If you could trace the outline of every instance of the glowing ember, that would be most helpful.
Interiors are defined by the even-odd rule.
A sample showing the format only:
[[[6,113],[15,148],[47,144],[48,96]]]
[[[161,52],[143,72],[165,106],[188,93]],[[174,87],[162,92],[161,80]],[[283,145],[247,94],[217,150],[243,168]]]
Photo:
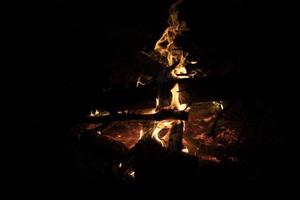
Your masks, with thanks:
[[[199,134],[195,136],[194,135],[194,139],[198,140],[205,144],[209,145],[213,143],[213,138],[208,136],[208,135],[204,133],[200,133],[202,134]]]
[[[203,160],[211,161],[214,162],[218,164],[221,163],[221,159],[220,161],[217,157],[208,155],[203,155],[199,157]]]
[[[234,144],[238,142],[238,135],[235,130],[234,130],[227,128],[227,129],[220,131],[217,135],[216,139],[219,143],[227,145]]]
[[[202,121],[208,123],[206,122],[210,122],[216,117],[214,115],[210,116],[209,116],[202,119]]]

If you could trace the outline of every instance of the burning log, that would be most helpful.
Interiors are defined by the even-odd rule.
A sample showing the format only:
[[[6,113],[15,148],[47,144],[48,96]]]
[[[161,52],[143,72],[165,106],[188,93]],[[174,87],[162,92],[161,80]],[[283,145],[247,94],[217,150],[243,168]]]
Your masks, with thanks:
[[[182,141],[184,126],[184,124],[181,120],[178,124],[177,122],[172,128],[171,127],[170,134],[168,142],[168,150],[172,152],[180,152],[182,149],[183,148]]]
[[[236,85],[238,84],[244,86],[243,91],[250,91],[252,90],[247,90],[247,86],[244,81],[238,78],[234,77],[222,77],[218,78],[204,78],[182,79],[166,79],[163,84],[168,85],[173,85],[178,82],[181,86],[181,91],[189,91],[189,99],[193,100],[194,103],[200,102],[211,101],[218,101],[237,98],[237,95],[243,95]],[[158,85],[156,81],[152,81],[141,87],[137,87],[134,85],[131,87],[127,87],[117,86],[107,91],[100,93],[99,97],[95,103],[94,107],[98,108],[102,108],[109,111],[113,110],[117,111],[118,110],[142,109],[155,107],[155,100],[157,97]]]
[[[164,110],[163,110],[153,114],[114,114],[102,116],[86,117],[88,118],[83,119],[82,123],[96,123],[108,121],[125,120],[153,120],[158,121],[167,119],[180,120],[188,120],[188,113],[184,111]]]

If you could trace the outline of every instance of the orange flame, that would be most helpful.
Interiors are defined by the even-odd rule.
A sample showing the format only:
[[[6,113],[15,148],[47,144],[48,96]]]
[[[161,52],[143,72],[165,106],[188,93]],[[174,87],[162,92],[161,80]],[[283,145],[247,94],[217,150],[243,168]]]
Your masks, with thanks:
[[[175,120],[164,120],[162,121],[156,122],[154,129],[152,133],[152,138],[153,138],[160,143],[164,147],[166,147],[166,141],[165,143],[168,133],[169,135],[169,130],[165,137],[161,139],[160,136],[160,132],[164,129],[168,129],[172,128],[174,121]]]
[[[179,0],[172,4],[169,10],[169,16],[168,23],[169,25],[155,45],[154,50],[159,53],[162,57],[166,59],[167,67],[171,68],[170,75],[174,78],[189,78],[187,71],[185,67],[186,61],[186,57],[188,54],[178,48],[175,42],[176,37],[183,34],[182,33],[188,30],[186,23],[178,19],[178,7],[182,2],[182,0]],[[176,123],[182,123],[178,120],[163,120],[155,123],[154,128],[152,133],[152,137],[159,142],[162,146],[166,147],[166,141],[168,140],[171,128]],[[172,94],[171,104],[159,109],[168,109],[178,111],[182,111],[187,109],[187,104],[181,104],[179,97],[179,85],[177,82],[174,87],[170,90]],[[156,102],[156,108],[149,112],[151,113],[157,113],[159,106],[159,100],[157,97]],[[160,137],[160,132],[165,129],[168,129],[167,133],[164,137]]]
[[[189,149],[186,147],[185,147],[181,150],[183,153],[187,153],[188,154],[189,153]]]
[[[141,139],[144,135],[143,128],[142,130],[141,128],[140,133],[139,139]]]
[[[182,35],[183,32],[188,30],[188,28],[185,22],[178,19],[178,7],[182,2],[182,0],[179,0],[176,2],[170,7],[169,12],[169,17],[168,21],[169,25],[155,45],[154,50],[159,53],[162,57],[166,58],[168,67],[172,68],[171,75],[175,78],[189,78],[189,76],[183,74],[187,74],[187,71],[185,67],[186,56],[189,55],[182,50],[179,50],[179,49],[175,43],[175,40],[177,36]]]
[[[186,109],[187,108],[187,104],[181,104],[179,98],[179,85],[177,82],[174,87],[170,90],[172,94],[172,98],[171,103],[169,107],[169,109],[173,109],[175,110],[182,111]]]
[[[95,112],[91,111],[89,115],[90,117],[101,116],[106,116],[110,114],[109,112],[102,110],[100,110],[96,109]]]
[[[180,123],[180,121],[178,120],[165,120],[163,121],[157,122],[154,129],[152,133],[152,137],[162,144],[162,146],[166,147],[166,145],[165,141],[167,141],[169,137],[170,131],[170,130],[174,124],[175,123]],[[187,104],[181,104],[179,98],[179,85],[177,82],[174,87],[170,90],[172,94],[172,99],[170,105],[162,109],[170,109],[178,111],[182,111],[186,109],[187,108]],[[160,135],[160,132],[164,129],[169,129],[166,135],[161,139],[159,135]],[[157,98],[157,100],[157,107],[159,103]]]

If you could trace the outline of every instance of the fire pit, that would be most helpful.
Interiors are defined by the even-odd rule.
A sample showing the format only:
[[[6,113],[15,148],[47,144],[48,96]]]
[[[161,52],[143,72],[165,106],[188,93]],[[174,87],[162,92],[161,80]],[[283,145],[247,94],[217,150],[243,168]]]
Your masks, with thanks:
[[[82,135],[87,134],[98,135],[118,142],[126,146],[128,153],[124,154],[123,160],[118,160],[115,165],[120,177],[124,176],[126,180],[132,180],[141,173],[138,167],[148,162],[140,157],[148,158],[156,155],[160,159],[175,155],[188,156],[201,164],[216,165],[232,164],[240,162],[236,150],[246,138],[242,133],[245,120],[239,100],[227,100],[225,95],[221,92],[217,94],[201,89],[209,84],[216,88],[216,81],[223,81],[212,77],[208,71],[198,64],[198,60],[193,58],[177,44],[178,37],[183,37],[185,32],[189,31],[187,23],[179,18],[179,6],[183,1],[179,0],[172,4],[169,10],[168,26],[154,46],[153,51],[149,52],[142,51],[141,53],[158,64],[162,69],[154,76],[143,74],[139,76],[135,84],[129,87],[121,87],[108,89],[101,94],[102,103],[92,110],[90,114],[83,119],[81,127]],[[225,77],[224,82],[228,83],[229,77]],[[118,100],[112,102],[112,98]]]

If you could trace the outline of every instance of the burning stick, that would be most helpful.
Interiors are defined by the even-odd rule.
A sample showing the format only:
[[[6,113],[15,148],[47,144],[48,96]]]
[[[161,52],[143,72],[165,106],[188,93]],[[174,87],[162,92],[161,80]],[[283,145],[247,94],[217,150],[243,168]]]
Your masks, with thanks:
[[[184,111],[168,110],[163,110],[153,114],[113,114],[109,115],[101,116],[88,117],[81,122],[86,123],[97,123],[105,121],[109,121],[126,120],[153,120],[157,121],[169,119],[176,120],[188,120],[188,113]]]
[[[190,99],[193,99],[194,103],[198,102],[213,101],[220,101],[230,99],[235,99],[235,98],[247,95],[252,95],[249,84],[240,78],[236,77],[219,77],[217,78],[204,78],[182,79],[177,80],[173,79],[165,80],[164,84],[173,85],[171,84],[179,83],[182,88],[180,91],[184,90],[184,92],[189,91]],[[137,109],[150,108],[155,106],[155,100],[157,97],[157,82],[153,81],[143,86],[138,87],[134,86],[125,88],[120,87],[113,87],[110,91],[104,92],[100,94],[97,103],[93,106],[107,109],[113,107],[119,110]],[[245,89],[241,90],[240,91],[240,87],[235,86],[238,84]],[[122,101],[117,101],[118,99],[122,99]]]
[[[168,150],[172,152],[179,152],[183,149],[182,140],[183,133],[184,129],[184,123],[183,121],[179,121],[171,128],[170,133],[168,144]]]

